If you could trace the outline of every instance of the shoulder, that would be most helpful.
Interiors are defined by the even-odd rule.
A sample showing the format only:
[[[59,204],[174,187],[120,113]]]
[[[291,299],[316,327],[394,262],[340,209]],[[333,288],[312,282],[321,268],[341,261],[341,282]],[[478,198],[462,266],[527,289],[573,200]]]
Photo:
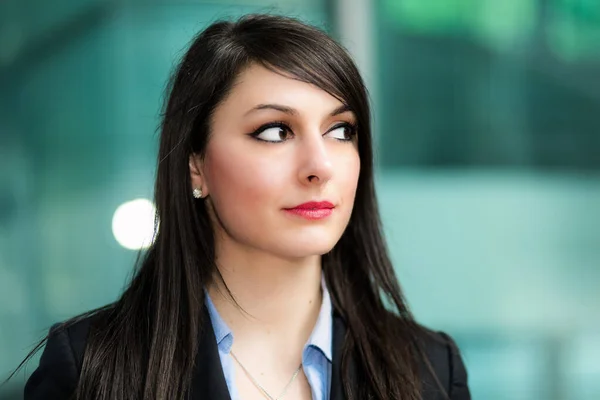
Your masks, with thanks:
[[[92,315],[69,322],[59,323],[54,326],[56,333],[64,336],[68,340],[77,369],[80,371],[83,359],[83,357],[91,324],[94,318]]]
[[[431,330],[422,326],[418,326],[418,336],[423,354],[423,361],[421,367],[421,371],[423,378],[423,388],[426,399],[428,393],[432,394],[440,391],[440,385],[448,395],[451,400],[466,400],[470,399],[470,393],[468,387],[468,378],[466,369],[459,349],[453,338],[444,332]]]
[[[70,397],[76,388],[91,322],[93,317],[88,316],[57,324],[51,327],[48,334],[45,347],[40,359],[38,366],[29,378],[24,389],[24,400],[49,399],[66,399]]]

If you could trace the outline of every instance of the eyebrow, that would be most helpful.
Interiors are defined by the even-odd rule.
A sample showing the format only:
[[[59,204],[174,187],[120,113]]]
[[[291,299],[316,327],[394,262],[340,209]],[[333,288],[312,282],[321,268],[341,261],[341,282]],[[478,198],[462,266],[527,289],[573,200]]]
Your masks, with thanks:
[[[260,104],[254,107],[244,114],[247,115],[256,111],[270,109],[282,112],[291,115],[297,115],[298,111],[295,109],[284,105],[268,103],[269,104]],[[344,104],[331,111],[332,112],[328,115],[332,117],[341,114],[345,112],[352,111],[348,105]]]

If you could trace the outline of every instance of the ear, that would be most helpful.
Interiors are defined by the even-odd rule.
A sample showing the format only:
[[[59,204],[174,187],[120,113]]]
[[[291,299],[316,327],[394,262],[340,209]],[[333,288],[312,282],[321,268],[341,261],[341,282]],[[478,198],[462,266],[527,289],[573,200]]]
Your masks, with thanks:
[[[201,158],[199,154],[192,153],[189,158],[189,163],[191,186],[190,191],[196,188],[201,189],[204,197],[208,194],[208,187],[203,174],[203,163]]]

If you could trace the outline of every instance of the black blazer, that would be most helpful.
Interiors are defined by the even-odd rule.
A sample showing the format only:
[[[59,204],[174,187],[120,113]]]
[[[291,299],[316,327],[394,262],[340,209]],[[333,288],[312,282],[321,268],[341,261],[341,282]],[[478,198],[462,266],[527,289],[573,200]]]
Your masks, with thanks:
[[[67,400],[75,389],[81,368],[90,322],[89,318],[78,322],[66,329],[51,329],[49,338],[40,360],[39,366],[30,377],[25,386],[25,400]],[[470,400],[466,370],[456,345],[449,336],[441,332],[424,334],[426,355],[447,395],[441,390],[425,366],[421,366],[423,387],[423,400]],[[200,343],[191,388],[189,400],[230,400],[229,394],[223,373],[213,329],[204,329],[199,339]],[[334,313],[333,322],[333,357],[330,400],[345,400],[340,376],[341,348],[346,329],[342,319]]]

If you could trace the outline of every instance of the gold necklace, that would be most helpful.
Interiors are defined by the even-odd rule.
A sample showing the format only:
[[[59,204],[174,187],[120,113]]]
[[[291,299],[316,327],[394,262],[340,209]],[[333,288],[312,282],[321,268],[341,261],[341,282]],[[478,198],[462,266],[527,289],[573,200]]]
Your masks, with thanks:
[[[249,372],[230,349],[230,353],[232,357],[238,364],[251,381],[261,392],[264,396],[270,400],[278,400],[282,398],[287,392],[289,388],[299,373],[302,367],[302,363],[294,373],[280,395],[275,397],[271,396],[258,382]]]

